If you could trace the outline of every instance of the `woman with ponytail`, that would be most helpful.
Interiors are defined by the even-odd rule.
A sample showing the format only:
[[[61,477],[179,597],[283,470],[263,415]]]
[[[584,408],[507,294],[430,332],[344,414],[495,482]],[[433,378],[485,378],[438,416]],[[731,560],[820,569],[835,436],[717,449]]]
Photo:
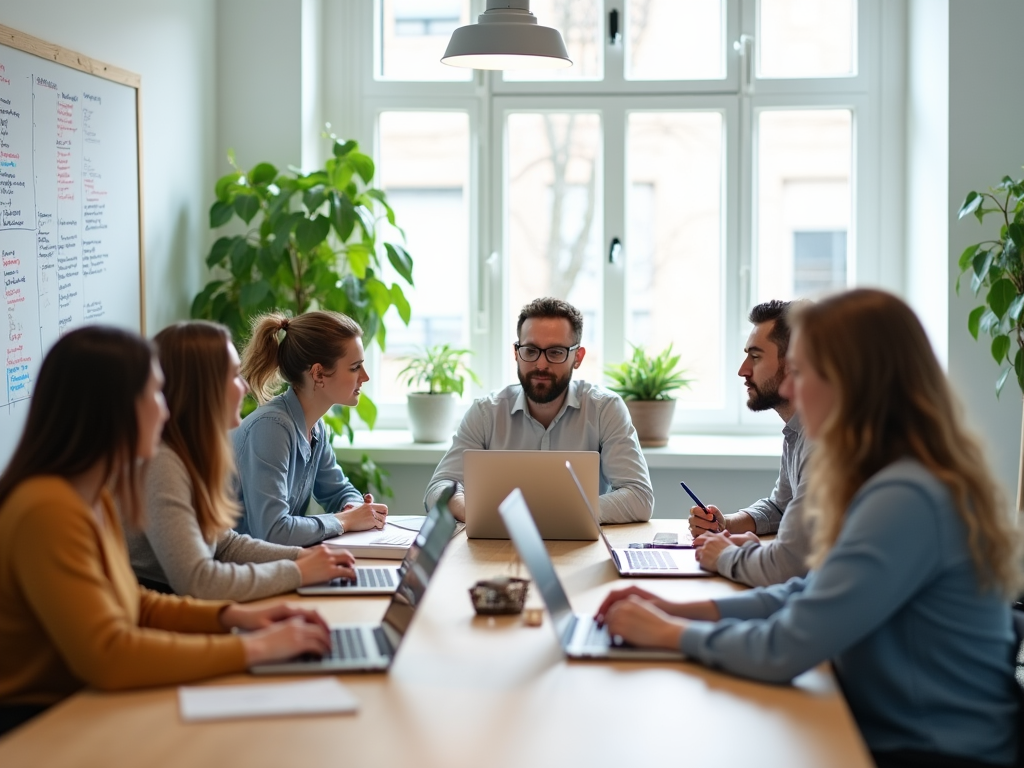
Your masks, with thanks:
[[[163,429],[162,442],[147,471],[145,482],[146,519],[144,529],[126,533],[133,567],[141,583],[156,590],[201,598],[249,601],[294,590],[301,585],[354,577],[352,556],[346,551],[334,551],[323,545],[303,549],[269,543],[234,531],[240,510],[232,491],[236,463],[228,431],[240,425],[240,406],[248,387],[240,372],[239,357],[226,326],[204,321],[179,322],[162,330],[154,339],[165,378],[164,393],[171,415]]]
[[[242,355],[241,372],[260,404],[233,434],[243,516],[237,530],[282,545],[307,546],[344,533],[384,527],[388,507],[359,492],[345,476],[337,462],[322,418],[333,405],[356,406],[362,384],[370,379],[365,370],[361,328],[350,317],[331,311],[311,311],[292,319],[274,312],[255,319],[252,336]],[[305,515],[311,497],[325,510],[325,514]],[[286,392],[274,396],[283,382],[289,385]]]
[[[795,316],[782,394],[794,403],[814,448],[810,465],[808,517],[814,529],[808,576],[712,601],[674,603],[634,587],[611,592],[597,612],[611,633],[637,645],[678,649],[693,659],[745,677],[780,683],[830,659],[852,712],[879,768],[975,768],[1013,765],[1016,758],[1018,701],[1013,663],[1016,650],[1009,603],[1022,587],[1020,536],[976,440],[966,431],[959,407],[919,320],[901,299],[879,290],[857,289],[815,303]]]

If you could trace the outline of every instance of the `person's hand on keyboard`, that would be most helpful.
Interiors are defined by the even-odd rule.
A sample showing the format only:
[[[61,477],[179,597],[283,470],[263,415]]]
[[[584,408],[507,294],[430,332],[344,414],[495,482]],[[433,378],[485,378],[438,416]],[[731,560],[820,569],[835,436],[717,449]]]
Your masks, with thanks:
[[[355,558],[346,550],[334,550],[324,544],[320,544],[301,550],[296,560],[300,573],[300,585],[325,583],[337,579],[354,580],[356,576],[354,566]]]
[[[240,636],[247,666],[290,659],[303,654],[325,655],[329,653],[331,647],[328,627],[322,617],[314,610],[281,602],[263,606],[229,605],[221,611],[220,620],[225,629],[249,630]]]

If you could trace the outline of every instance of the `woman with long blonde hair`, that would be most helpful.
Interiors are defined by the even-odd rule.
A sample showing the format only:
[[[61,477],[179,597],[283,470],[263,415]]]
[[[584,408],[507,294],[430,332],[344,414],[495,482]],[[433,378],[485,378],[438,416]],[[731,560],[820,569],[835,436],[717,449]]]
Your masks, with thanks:
[[[1013,673],[1014,640],[1009,601],[1022,587],[1020,538],[976,440],[965,431],[959,408],[918,319],[902,300],[882,291],[859,288],[805,308],[795,319],[783,394],[794,401],[808,436],[814,441],[809,494],[814,537],[808,577],[712,601],[672,603],[635,587],[610,593],[597,613],[610,632],[638,645],[675,648],[704,663],[759,680],[783,682],[830,658],[853,714],[879,766],[1007,766],[1015,763],[1018,702]]]
[[[295,590],[300,585],[354,577],[352,555],[343,551],[334,552],[322,544],[306,549],[277,545],[234,532],[240,510],[231,488],[235,475],[234,455],[228,431],[240,424],[240,406],[248,387],[240,373],[239,358],[227,327],[204,321],[178,322],[162,330],[154,339],[165,378],[164,393],[170,412],[159,448],[148,469],[145,482],[146,522],[143,531],[128,531],[127,538],[133,568],[142,584],[157,590],[203,598],[248,601]]]
[[[279,544],[307,546],[349,531],[383,528],[388,509],[354,487],[338,465],[323,417],[333,405],[356,406],[362,385],[370,379],[365,370],[361,327],[344,314],[328,311],[311,311],[292,318],[275,312],[254,319],[252,336],[243,353],[241,371],[260,404],[232,435],[240,480],[240,499],[244,512],[238,531]],[[324,514],[306,515],[312,497],[325,510]],[[283,382],[289,385],[284,393],[275,395]]]

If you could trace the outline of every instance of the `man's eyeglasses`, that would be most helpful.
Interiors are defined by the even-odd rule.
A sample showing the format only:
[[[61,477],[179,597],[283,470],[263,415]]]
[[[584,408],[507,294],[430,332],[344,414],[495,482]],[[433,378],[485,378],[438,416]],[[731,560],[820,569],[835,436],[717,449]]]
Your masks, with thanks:
[[[543,349],[530,345],[521,345],[517,342],[514,346],[520,359],[525,362],[533,362],[537,361],[543,352],[548,362],[555,364],[565,363],[571,353],[580,348],[580,343],[569,347],[559,346],[555,346]]]

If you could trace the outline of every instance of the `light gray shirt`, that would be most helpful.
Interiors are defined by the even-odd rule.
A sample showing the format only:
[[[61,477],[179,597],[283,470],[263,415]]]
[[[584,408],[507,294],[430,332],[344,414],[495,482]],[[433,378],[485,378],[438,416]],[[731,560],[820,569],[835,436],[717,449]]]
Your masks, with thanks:
[[[520,450],[598,451],[600,455],[600,517],[602,523],[645,522],[653,514],[654,498],[647,465],[625,404],[615,393],[584,381],[571,381],[564,404],[547,429],[531,416],[521,385],[513,385],[474,402],[464,417],[449,449],[434,472],[425,497],[426,508],[432,507],[444,489],[455,480],[461,486],[463,479],[463,454],[466,449]]]
[[[794,414],[783,429],[784,440],[779,478],[770,496],[742,510],[754,519],[759,535],[778,531],[773,541],[723,549],[718,559],[717,566],[719,574],[735,581],[752,586],[762,586],[784,582],[795,576],[804,576],[808,571],[806,560],[810,550],[811,534],[805,519],[805,500],[807,488],[807,462],[811,444],[805,440],[799,417]]]
[[[126,535],[132,566],[138,576],[169,585],[175,593],[205,599],[224,599],[248,601],[295,590],[300,584],[300,572],[294,561],[301,550],[297,547],[276,545],[227,530],[212,543],[204,540],[195,509],[193,487],[186,468],[178,455],[166,445],[162,445],[148,467],[145,485],[146,522],[144,532],[126,530]]]

